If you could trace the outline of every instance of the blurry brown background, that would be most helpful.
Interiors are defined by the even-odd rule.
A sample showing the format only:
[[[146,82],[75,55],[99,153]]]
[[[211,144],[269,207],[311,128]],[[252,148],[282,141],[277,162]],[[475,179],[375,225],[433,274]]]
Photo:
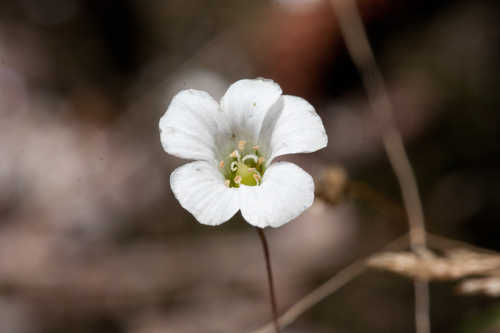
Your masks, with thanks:
[[[169,188],[169,172],[184,162],[166,154],[161,149],[157,123],[173,95],[182,88],[204,89],[219,99],[229,84],[237,79],[263,76],[276,80],[287,94],[299,95],[311,101],[322,118],[329,136],[329,146],[318,153],[286,157],[309,171],[316,179],[327,166],[344,166],[352,179],[371,187],[396,204],[400,202],[398,186],[382,148],[378,131],[358,75],[347,54],[330,4],[319,0],[191,1],[18,0],[0,2],[0,333],[65,332],[153,333],[162,332],[247,332],[270,320],[264,264],[257,234],[238,216],[218,228],[203,226],[177,204]],[[430,1],[359,0],[373,49],[388,83],[389,90],[419,183],[430,231],[500,251],[500,149],[498,132],[500,97],[500,4],[495,0]],[[404,222],[361,200],[344,200],[332,207],[318,199],[310,210],[280,229],[268,230],[279,302],[282,311],[355,258],[370,253],[407,230]],[[413,293],[411,281],[389,273],[369,271],[304,314],[286,332],[413,332]],[[478,296],[457,296],[454,283],[431,283],[431,317],[433,332],[500,332],[500,300]]]

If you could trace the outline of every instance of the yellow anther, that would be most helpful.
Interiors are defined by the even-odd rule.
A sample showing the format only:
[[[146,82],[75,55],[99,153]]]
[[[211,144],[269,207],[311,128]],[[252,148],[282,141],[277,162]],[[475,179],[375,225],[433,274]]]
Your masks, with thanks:
[[[261,179],[260,175],[259,175],[256,173],[255,173],[252,175],[255,180],[258,186],[259,184],[260,186]]]
[[[230,180],[226,179],[228,180],[224,180],[226,181],[224,183],[226,187],[230,187]]]
[[[224,168],[225,163],[224,162],[222,159],[219,163],[219,167],[222,168]]]
[[[239,175],[238,175],[234,178],[234,182],[239,185],[240,183],[241,185],[242,177]]]
[[[260,147],[259,146],[259,145],[254,145],[252,148],[252,149],[257,151],[257,149],[258,151]]]
[[[229,156],[232,158],[239,158],[240,156],[238,151],[236,150],[232,152]]]
[[[247,142],[243,140],[242,140],[238,142],[238,149],[242,151],[243,151]]]
[[[248,168],[248,172],[256,172],[256,169],[254,168]]]
[[[257,162],[257,166],[263,165],[261,164],[265,161],[264,157],[259,157]]]

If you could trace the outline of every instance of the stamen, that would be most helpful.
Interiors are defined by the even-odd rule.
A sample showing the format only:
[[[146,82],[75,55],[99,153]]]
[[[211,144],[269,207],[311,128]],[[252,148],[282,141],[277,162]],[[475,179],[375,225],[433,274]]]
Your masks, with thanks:
[[[238,145],[238,149],[242,151],[243,151],[247,142],[243,140],[239,141]]]
[[[257,151],[257,149],[258,151],[260,147],[259,146],[259,145],[255,145],[251,148]]]
[[[244,164],[246,160],[251,159],[256,163],[258,162],[258,157],[256,155],[252,154],[247,154],[249,155],[244,156],[242,160],[242,161]]]
[[[252,175],[255,180],[258,186],[259,184],[260,186],[261,180],[261,178],[259,174],[255,173]]]
[[[264,157],[259,157],[257,162],[257,166],[259,166],[265,161]]]
[[[233,161],[230,166],[230,170],[234,172],[235,171],[237,171],[238,167],[238,162],[234,161]]]
[[[219,167],[222,168],[224,168],[225,163],[224,162],[222,159],[219,163]]]
[[[254,168],[248,168],[248,172],[255,172],[258,171]]]
[[[227,180],[226,179],[224,183],[226,187],[230,187],[230,180],[228,179]]]
[[[236,150],[232,152],[229,156],[232,158],[237,158],[238,160],[240,159],[240,155],[238,151]]]
[[[254,167],[254,171],[253,172],[257,174],[259,177],[260,179],[262,177],[261,173],[256,169]]]
[[[234,178],[234,182],[239,185],[240,183],[241,185],[242,177],[239,175],[238,175]]]

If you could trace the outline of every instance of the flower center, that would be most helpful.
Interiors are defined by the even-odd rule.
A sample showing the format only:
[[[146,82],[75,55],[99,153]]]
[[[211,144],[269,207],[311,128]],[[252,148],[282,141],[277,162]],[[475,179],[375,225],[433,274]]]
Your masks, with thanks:
[[[219,164],[221,171],[226,178],[225,185],[229,187],[238,187],[242,184],[249,186],[253,186],[260,185],[265,169],[264,163],[265,159],[261,155],[259,151],[259,146],[257,145],[249,146],[246,141],[239,141],[237,149],[228,155],[225,159],[220,161]]]

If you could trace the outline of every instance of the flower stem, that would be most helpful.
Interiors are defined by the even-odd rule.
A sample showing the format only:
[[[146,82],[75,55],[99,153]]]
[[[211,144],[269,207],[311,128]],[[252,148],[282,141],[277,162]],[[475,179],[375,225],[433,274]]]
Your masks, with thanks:
[[[280,329],[278,321],[278,317],[277,304],[275,292],[274,287],[272,270],[271,266],[271,262],[268,245],[264,231],[261,228],[255,227],[261,241],[264,253],[266,264],[267,273],[270,295],[271,304],[273,319],[274,327],[276,333],[280,333]]]

